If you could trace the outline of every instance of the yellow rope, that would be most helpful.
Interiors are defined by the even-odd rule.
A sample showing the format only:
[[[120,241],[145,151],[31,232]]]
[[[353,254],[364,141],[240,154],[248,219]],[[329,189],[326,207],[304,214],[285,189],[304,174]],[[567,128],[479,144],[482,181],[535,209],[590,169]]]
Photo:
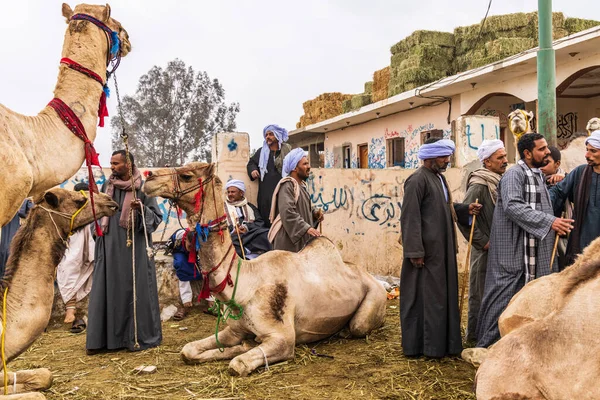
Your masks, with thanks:
[[[2,321],[1,347],[1,353],[3,369],[4,379],[4,395],[8,395],[8,374],[6,365],[5,348],[6,319],[6,302],[7,300],[8,286],[5,290],[3,298]]]
[[[70,225],[70,229],[69,233],[67,237],[70,237],[73,233],[73,229],[74,221],[77,215],[86,207],[89,202],[89,198],[88,198],[83,190],[80,191],[80,192],[86,199],[86,200],[85,204],[81,207],[71,216]]]
[[[517,140],[519,140],[521,136],[531,129],[530,124],[529,117],[527,113],[523,110],[522,109],[518,109],[524,118],[526,123],[526,131],[519,134],[514,131],[510,122],[509,123],[509,129],[514,136],[515,136]]]

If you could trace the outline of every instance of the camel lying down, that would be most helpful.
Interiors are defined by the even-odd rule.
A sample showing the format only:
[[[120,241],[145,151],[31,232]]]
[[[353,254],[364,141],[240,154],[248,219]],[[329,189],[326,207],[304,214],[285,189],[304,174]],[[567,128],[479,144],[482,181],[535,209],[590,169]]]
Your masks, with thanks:
[[[322,237],[311,241],[301,252],[271,251],[249,261],[236,259],[227,227],[218,223],[224,215],[222,182],[214,174],[214,164],[192,163],[183,167],[154,171],[147,178],[144,188],[147,195],[173,199],[188,215],[189,227],[199,225],[211,229],[206,242],[200,246],[199,260],[203,273],[208,273],[208,283],[212,289],[225,282],[224,291],[213,291],[214,297],[223,302],[231,300],[234,288],[227,284],[229,267],[231,283],[238,281],[234,300],[243,307],[243,316],[238,320],[228,319],[226,328],[219,332],[218,340],[226,348],[221,353],[214,335],[185,345],[181,354],[185,363],[199,363],[216,360],[231,360],[228,371],[235,375],[246,376],[259,367],[293,358],[295,345],[324,339],[347,327],[352,336],[363,337],[383,324],[385,315],[386,293],[382,285],[362,268],[343,261],[338,250],[330,240]],[[199,212],[195,212],[196,194],[202,196],[198,205]],[[255,340],[259,345],[251,345],[249,340]]]

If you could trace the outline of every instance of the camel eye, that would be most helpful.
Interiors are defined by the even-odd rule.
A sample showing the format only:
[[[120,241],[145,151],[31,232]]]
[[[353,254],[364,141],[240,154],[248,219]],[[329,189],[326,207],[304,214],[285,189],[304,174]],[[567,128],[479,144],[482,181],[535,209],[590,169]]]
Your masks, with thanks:
[[[193,176],[191,175],[180,175],[181,180],[185,182],[190,182],[192,180]]]
[[[81,200],[76,200],[75,203],[78,208],[80,208],[84,206],[86,202],[86,200],[84,199],[79,199]]]

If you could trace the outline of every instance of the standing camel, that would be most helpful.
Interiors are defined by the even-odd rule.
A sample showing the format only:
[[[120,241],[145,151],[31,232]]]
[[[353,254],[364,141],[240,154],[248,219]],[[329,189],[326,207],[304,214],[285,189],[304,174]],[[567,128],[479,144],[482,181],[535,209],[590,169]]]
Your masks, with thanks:
[[[0,159],[2,163],[0,174],[0,225],[5,225],[14,216],[23,200],[27,197],[36,195],[63,182],[74,174],[80,167],[84,159],[84,142],[73,134],[61,119],[53,108],[47,106],[35,117],[24,116],[13,111],[0,104]],[[91,71],[101,82],[106,83],[107,59],[116,42],[112,36],[118,35],[120,56],[126,56],[131,48],[127,33],[119,22],[110,17],[110,6],[82,5],[76,6],[74,11],[66,4],[62,4],[62,14],[67,20],[68,27],[65,35],[58,78],[53,96],[68,105],[81,122],[90,141],[95,141],[100,98],[103,92],[103,85],[89,76],[69,66],[68,62],[72,61]],[[102,25],[98,26],[88,20],[72,19],[73,16],[82,14],[93,18]],[[101,26],[116,33],[110,35]]]
[[[329,239],[322,237],[313,240],[298,253],[283,251],[270,251],[250,261],[237,259],[227,227],[221,181],[215,175],[215,165],[203,163],[191,163],[185,166],[149,172],[144,188],[146,195],[172,199],[188,214],[188,225],[203,234],[206,241],[200,244],[198,258],[204,278],[204,289],[208,288],[220,302],[232,301],[235,290],[235,301],[244,309],[240,320],[228,319],[227,327],[218,333],[218,341],[226,348],[221,353],[215,336],[189,343],[183,349],[181,354],[184,361],[189,364],[231,359],[228,371],[234,375],[245,376],[261,366],[293,358],[296,344],[312,342],[327,338],[347,326],[352,336],[363,337],[383,324],[385,315],[386,293],[382,285],[361,267],[343,261],[338,250]],[[253,339],[260,344],[252,347],[246,339]]]
[[[6,307],[5,356],[8,363],[26,350],[43,332],[50,320],[54,295],[54,277],[56,268],[63,256],[66,249],[66,239],[71,231],[81,228],[89,229],[88,225],[94,220],[91,203],[83,193],[60,189],[51,189],[34,200],[35,204],[24,224],[17,232],[12,242],[4,279],[0,282],[1,294],[8,288]],[[9,394],[49,388],[52,382],[52,375],[48,369],[41,369],[9,372]],[[95,198],[95,210],[98,218],[115,215],[119,205],[105,194],[97,194]],[[45,398],[41,393],[32,393],[5,397],[12,399],[30,399]]]

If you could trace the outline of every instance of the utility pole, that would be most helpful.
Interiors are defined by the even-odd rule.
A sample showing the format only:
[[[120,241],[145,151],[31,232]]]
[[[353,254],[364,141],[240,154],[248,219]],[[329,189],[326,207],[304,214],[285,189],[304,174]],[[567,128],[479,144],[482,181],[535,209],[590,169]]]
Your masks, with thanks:
[[[537,55],[538,104],[537,127],[537,131],[544,135],[549,145],[556,146],[557,142],[556,100],[556,81],[555,52],[552,46],[552,36],[553,32],[552,23],[552,0],[538,0],[539,49]]]

